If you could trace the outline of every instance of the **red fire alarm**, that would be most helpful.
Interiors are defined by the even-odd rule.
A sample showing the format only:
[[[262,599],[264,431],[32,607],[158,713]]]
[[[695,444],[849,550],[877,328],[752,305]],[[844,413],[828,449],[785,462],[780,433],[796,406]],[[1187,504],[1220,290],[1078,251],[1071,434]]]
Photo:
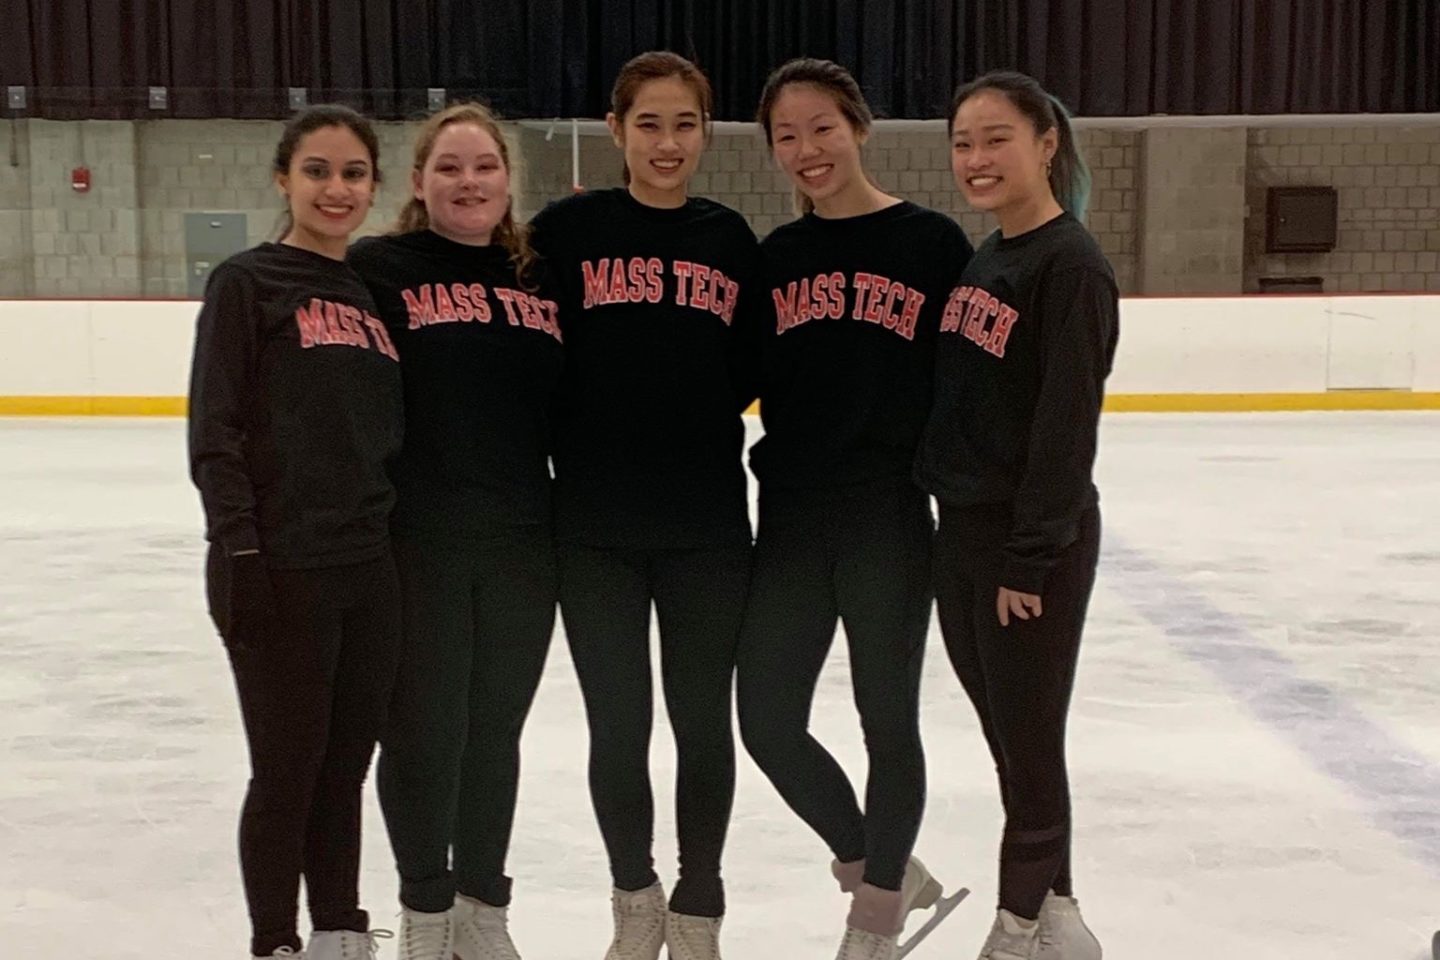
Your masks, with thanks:
[[[85,193],[89,191],[91,186],[91,174],[89,168],[83,165],[73,168],[71,176],[71,184],[74,191],[78,193]]]

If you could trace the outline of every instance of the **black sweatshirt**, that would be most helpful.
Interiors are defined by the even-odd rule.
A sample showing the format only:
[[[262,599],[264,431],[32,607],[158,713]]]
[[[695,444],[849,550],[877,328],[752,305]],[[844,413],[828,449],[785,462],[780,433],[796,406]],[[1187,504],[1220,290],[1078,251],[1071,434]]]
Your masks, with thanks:
[[[557,304],[540,268],[533,269],[523,286],[503,245],[467,246],[425,230],[403,235],[367,238],[353,245],[346,259],[372,291],[381,316],[402,356],[406,419],[404,447],[393,471],[398,498],[392,522],[396,530],[411,534],[479,539],[505,535],[517,528],[549,524],[550,515],[550,410],[562,363]]]
[[[289,245],[266,243],[228,258],[212,272],[198,319],[189,401],[189,446],[191,473],[201,495],[207,519],[207,537],[230,553],[259,549],[276,568],[324,567],[369,561],[385,553],[394,491],[385,469],[400,448],[403,428],[401,380],[397,354],[365,286],[345,263]]]
[[[916,480],[944,505],[959,507],[1003,507],[1013,514],[1002,579],[1006,587],[1028,593],[1041,593],[1046,573],[1063,550],[1076,540],[1081,515],[1099,500],[1092,478],[1105,379],[1110,371],[1118,339],[1118,292],[1112,269],[1094,239],[1076,218],[1066,213],[1035,229],[1007,240],[996,231],[981,246],[948,301],[937,358],[935,405],[917,461]]]
[[[751,229],[739,214],[711,201],[693,198],[677,209],[652,208],[639,203],[623,188],[581,194],[552,204],[534,218],[535,241],[558,275],[566,361],[557,411],[555,532],[560,540],[618,549],[700,548],[750,541],[742,450],[744,433],[741,413],[754,397],[755,364],[746,361],[744,349],[760,316],[759,251]]]
[[[935,341],[946,298],[973,250],[961,229],[951,218],[906,201],[875,212],[849,218],[825,219],[812,213],[774,230],[762,244],[771,310],[765,338],[761,413],[766,435],[752,448],[751,465],[765,493],[787,491],[811,493],[878,481],[908,478],[931,402]]]

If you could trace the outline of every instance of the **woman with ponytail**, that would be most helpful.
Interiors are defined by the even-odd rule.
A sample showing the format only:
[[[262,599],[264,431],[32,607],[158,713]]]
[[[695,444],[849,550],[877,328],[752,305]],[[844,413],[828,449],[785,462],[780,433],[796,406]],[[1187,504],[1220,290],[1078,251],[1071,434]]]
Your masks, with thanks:
[[[761,410],[766,435],[754,446],[750,463],[759,481],[759,523],[753,579],[738,662],[738,699],[741,733],[748,750],[791,808],[818,834],[833,856],[832,875],[852,898],[839,955],[842,960],[891,960],[907,913],[936,904],[941,888],[912,854],[925,804],[925,766],[919,727],[919,685],[932,604],[931,549],[934,528],[928,500],[911,482],[915,451],[931,403],[934,350],[946,297],[972,251],[955,220],[883,192],[865,173],[862,149],[870,134],[871,114],[852,75],[836,62],[799,58],[776,69],[763,90],[758,117],[776,162],[797,188],[803,215],[771,233],[763,243],[771,321],[764,335]],[[818,679],[840,622],[845,627],[853,688],[870,762],[863,806],[846,772],[807,729]]]
[[[403,595],[404,652],[378,766],[379,795],[400,877],[402,960],[519,960],[506,925],[512,885],[504,870],[516,802],[521,731],[539,682],[556,614],[556,576],[550,514],[550,405],[563,363],[556,300],[513,212],[512,171],[503,134],[488,110],[476,104],[456,104],[432,116],[418,134],[411,177],[411,197],[392,234],[355,243],[347,260],[370,289],[401,354],[406,420],[404,445],[393,472],[398,496],[391,524]]]
[[[664,948],[674,960],[717,960],[725,897],[720,865],[736,783],[731,704],[735,649],[750,575],[751,533],[742,458],[744,409],[754,398],[752,364],[746,349],[759,312],[758,249],[752,230],[738,212],[687,192],[708,138],[712,90],[697,66],[673,52],[647,52],[625,63],[615,81],[608,124],[624,164],[626,186],[583,193],[552,204],[535,217],[536,244],[559,278],[567,365],[557,409],[556,511],[561,613],[585,703],[590,735],[589,788],[610,862],[615,933],[605,960],[655,960]],[[653,859],[654,806],[649,767],[653,696],[649,631],[652,602],[658,618],[662,687],[674,737],[678,769],[675,804],[680,873],[667,898]]]
[[[1064,108],[1027,75],[990,73],[959,88],[949,119],[954,179],[971,207],[993,213],[1000,227],[982,244],[950,296],[941,326],[934,404],[917,459],[916,479],[941,505],[934,567],[939,619],[952,664],[974,705],[996,765],[1006,817],[1000,856],[999,910],[981,960],[1098,960],[1101,948],[1080,917],[1072,889],[1070,799],[1063,741],[1079,648],[1098,558],[1101,519],[1092,474],[1104,388],[1118,338],[1118,294],[1111,266],[1081,222],[1089,178]]]

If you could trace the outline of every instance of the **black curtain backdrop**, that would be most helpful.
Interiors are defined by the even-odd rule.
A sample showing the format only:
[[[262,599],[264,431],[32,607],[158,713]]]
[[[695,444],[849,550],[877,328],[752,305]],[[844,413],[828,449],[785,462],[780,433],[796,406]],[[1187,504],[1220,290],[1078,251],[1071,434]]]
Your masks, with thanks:
[[[749,120],[767,71],[793,55],[834,58],[853,70],[878,116],[921,118],[944,116],[953,86],[991,68],[1015,68],[1033,74],[1081,115],[1427,112],[1440,110],[1440,0],[913,0],[887,3],[859,0],[605,0],[0,0],[0,84],[30,87],[26,115],[55,118],[278,117],[287,114],[287,87],[307,87],[311,102],[339,99],[384,118],[423,115],[430,86],[484,99],[507,117],[602,116],[614,77],[624,60],[647,49],[669,48],[699,61],[716,86],[718,119]],[[146,100],[150,85],[169,88],[169,109],[152,112]]]

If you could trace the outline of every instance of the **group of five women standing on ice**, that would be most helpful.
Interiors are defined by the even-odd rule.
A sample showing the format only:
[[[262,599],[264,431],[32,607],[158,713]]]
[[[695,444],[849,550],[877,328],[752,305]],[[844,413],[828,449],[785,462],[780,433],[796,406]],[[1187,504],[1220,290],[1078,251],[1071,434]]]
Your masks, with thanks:
[[[621,69],[607,123],[624,157],[625,187],[575,195],[517,224],[506,143],[492,115],[472,104],[433,115],[418,137],[407,205],[392,233],[349,245],[379,182],[377,140],[367,121],[345,108],[313,107],[288,125],[273,166],[291,216],[283,235],[217,267],[199,319],[191,398],[191,464],[208,515],[208,598],[235,674],[253,765],[240,833],[254,957],[302,956],[295,899],[304,876],[314,931],[304,955],[314,960],[371,956],[376,939],[358,902],[360,790],[378,737],[380,801],[400,876],[404,960],[514,960],[505,862],[515,810],[520,733],[541,675],[558,602],[590,725],[590,790],[612,871],[615,932],[605,960],[717,960],[725,897],[720,862],[734,794],[733,682],[744,744],[784,799],[833,852],[832,874],[851,899],[840,960],[890,960],[908,912],[936,904],[942,888],[912,854],[926,797],[918,689],[931,605],[995,760],[1006,815],[996,921],[980,955],[989,960],[1091,960],[1100,954],[1072,899],[1064,727],[1100,531],[1092,468],[1099,408],[1116,338],[1116,289],[1108,264],[1080,222],[1085,174],[1064,109],[1026,76],[991,73],[959,89],[949,119],[954,177],[970,205],[994,213],[1000,226],[975,253],[954,220],[881,191],[862,166],[872,118],[853,77],[830,61],[793,60],[770,75],[758,116],[776,163],[794,184],[804,213],[759,243],[739,213],[688,193],[710,130],[711,88],[697,67],[673,53],[644,53]],[[862,802],[838,763],[808,732],[811,702],[838,621],[845,627],[855,697],[870,763]],[[676,740],[679,874],[667,898],[652,857],[650,606],[658,616],[663,694]],[[751,543],[740,414],[758,397],[765,431],[750,457],[760,488],[758,532]]]

